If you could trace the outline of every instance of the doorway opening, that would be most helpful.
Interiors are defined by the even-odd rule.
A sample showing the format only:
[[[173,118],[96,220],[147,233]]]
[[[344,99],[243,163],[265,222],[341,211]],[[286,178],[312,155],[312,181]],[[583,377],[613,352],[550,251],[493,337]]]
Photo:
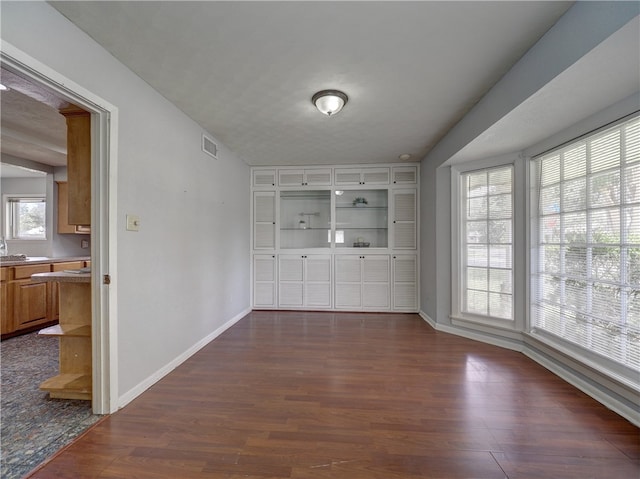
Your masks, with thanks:
[[[2,70],[28,83],[42,95],[47,95],[65,101],[90,113],[91,130],[90,139],[91,159],[90,172],[91,219],[90,246],[91,268],[91,331],[92,409],[94,414],[108,414],[117,410],[116,315],[116,285],[111,282],[116,270],[115,218],[116,186],[113,173],[116,167],[117,108],[91,92],[8,44],[3,44],[0,60]]]

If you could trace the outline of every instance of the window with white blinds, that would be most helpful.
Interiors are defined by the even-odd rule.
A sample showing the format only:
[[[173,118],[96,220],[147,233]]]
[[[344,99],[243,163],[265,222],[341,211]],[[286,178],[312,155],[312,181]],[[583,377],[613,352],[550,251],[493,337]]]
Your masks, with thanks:
[[[571,347],[577,347],[638,371],[640,367],[640,117],[635,117],[533,159],[531,166],[532,198],[531,329]]]
[[[504,166],[462,173],[460,190],[461,226],[461,282],[460,309],[463,313],[507,320],[513,319],[513,180],[513,165]]]

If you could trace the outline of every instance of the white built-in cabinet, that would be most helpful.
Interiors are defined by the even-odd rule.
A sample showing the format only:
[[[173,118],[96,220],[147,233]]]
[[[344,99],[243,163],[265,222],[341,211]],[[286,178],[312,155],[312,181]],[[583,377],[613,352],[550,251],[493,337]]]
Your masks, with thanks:
[[[253,299],[253,306],[259,308],[273,308],[277,306],[276,295],[276,283],[277,279],[276,260],[276,256],[268,254],[255,254],[253,260],[253,272],[254,276]]]
[[[331,255],[293,255],[285,254],[279,256],[279,306],[284,308],[297,307],[324,309],[331,308]]]
[[[253,193],[253,248],[258,250],[265,249],[275,249],[276,218],[276,194],[272,191],[257,191]]]
[[[393,223],[392,227],[393,235],[393,242],[392,247],[395,249],[417,249],[417,191],[414,187],[413,189],[402,189],[392,190],[393,202]]]
[[[356,185],[388,185],[390,175],[389,168],[376,167],[378,168],[335,168],[335,183],[337,186]]]
[[[393,302],[392,307],[394,311],[416,311],[418,307],[418,268],[417,255],[413,254],[399,254],[392,257],[393,295]]]
[[[337,309],[374,310],[378,311],[390,309],[390,268],[389,255],[349,255],[335,255],[335,305]]]
[[[401,166],[397,167],[392,167],[392,183],[395,185],[417,185],[418,179],[417,173],[418,174],[416,166]]]
[[[291,169],[279,170],[278,175],[278,182],[279,186],[331,186],[331,168],[325,168],[323,169]]]
[[[347,166],[307,168],[288,167],[274,168],[252,168],[252,302],[255,309],[313,309],[418,312],[419,257],[418,244],[419,166],[415,164]]]
[[[259,169],[261,170],[253,170],[252,175],[252,183],[254,187],[276,187],[276,169],[269,169],[265,170]]]

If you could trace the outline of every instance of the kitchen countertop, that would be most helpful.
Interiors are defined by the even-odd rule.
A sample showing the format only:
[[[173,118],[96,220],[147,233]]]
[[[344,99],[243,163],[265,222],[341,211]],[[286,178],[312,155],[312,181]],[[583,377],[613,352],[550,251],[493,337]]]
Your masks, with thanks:
[[[33,274],[31,277],[32,281],[41,282],[54,282],[81,283],[91,283],[91,273],[68,273],[61,271],[62,272],[41,273]]]
[[[51,263],[55,263],[77,261],[90,261],[90,256],[80,256],[78,257],[61,257],[57,258],[45,257],[27,257],[26,260],[10,261],[1,261],[0,266],[4,267],[11,266],[31,265]]]

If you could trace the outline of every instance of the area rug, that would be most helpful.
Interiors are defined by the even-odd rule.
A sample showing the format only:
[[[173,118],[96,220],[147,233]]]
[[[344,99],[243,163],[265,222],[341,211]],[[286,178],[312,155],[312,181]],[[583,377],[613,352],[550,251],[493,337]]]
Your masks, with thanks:
[[[1,477],[5,479],[16,479],[22,477],[67,444],[93,424],[99,420],[100,416],[92,414],[90,401],[50,399],[47,392],[39,390],[39,384],[58,373],[58,338],[31,333],[26,335],[8,339],[0,343],[0,421]]]

